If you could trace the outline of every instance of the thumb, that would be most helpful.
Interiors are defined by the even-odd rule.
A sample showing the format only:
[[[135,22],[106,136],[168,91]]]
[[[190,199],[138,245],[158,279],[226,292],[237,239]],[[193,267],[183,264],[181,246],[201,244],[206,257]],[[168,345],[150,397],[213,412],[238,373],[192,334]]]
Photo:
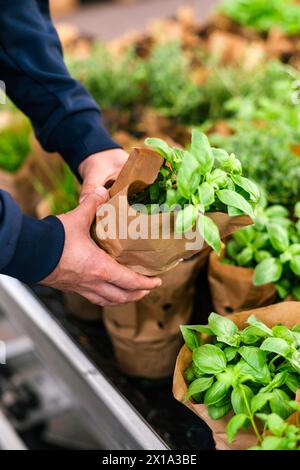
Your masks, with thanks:
[[[79,206],[75,209],[76,215],[81,221],[83,223],[90,227],[95,217],[97,209],[100,205],[105,203],[108,199],[109,195],[108,191],[103,187],[97,187],[91,192],[85,196]]]

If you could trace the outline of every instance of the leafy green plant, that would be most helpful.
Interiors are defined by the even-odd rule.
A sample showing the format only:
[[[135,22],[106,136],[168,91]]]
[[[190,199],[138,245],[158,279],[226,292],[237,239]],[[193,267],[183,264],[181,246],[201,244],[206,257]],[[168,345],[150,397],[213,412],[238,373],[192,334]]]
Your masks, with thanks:
[[[246,227],[238,231],[233,234],[231,240],[227,242],[225,249],[225,254],[222,263],[254,268],[254,274],[253,281],[255,285],[262,285],[270,282],[275,283],[279,297],[283,299],[291,294],[295,299],[300,300],[300,224],[299,220],[300,214],[300,204],[297,203],[294,210],[295,220],[290,220],[288,211],[285,207],[277,205],[271,206],[257,212],[256,223],[252,226]]]
[[[29,139],[30,129],[29,125],[27,121],[23,121],[20,123],[15,125],[11,125],[1,130],[0,131],[0,168],[4,170],[12,173],[16,171],[20,168],[30,151],[30,146]]]
[[[248,318],[247,322],[249,326],[242,330],[238,329],[237,325],[228,318],[219,315],[215,313],[211,313],[208,319],[208,325],[182,326],[181,329],[186,346],[192,351],[192,361],[184,375],[189,387],[185,399],[192,399],[196,402],[207,405],[209,416],[213,419],[220,419],[233,410],[234,415],[227,424],[227,438],[230,443],[240,429],[252,427],[259,444],[262,445],[264,435],[258,428],[255,418],[260,413],[267,415],[274,413],[284,420],[294,412],[295,406],[291,403],[300,384],[299,376],[300,370],[300,354],[299,349],[300,341],[299,324],[290,329],[282,325],[276,325],[271,329],[253,315]],[[199,333],[210,335],[211,343],[201,344],[201,337]]]
[[[252,448],[249,450],[300,450],[300,430],[299,423],[296,425],[285,422],[281,417],[274,413],[268,415],[261,413],[256,416],[264,422],[264,435],[260,445]],[[299,413],[299,404],[295,402],[290,403]]]
[[[215,134],[210,136],[212,144],[226,149],[228,153],[232,152],[238,155],[243,166],[243,170],[246,177],[253,179],[265,192],[269,202],[274,204],[293,205],[300,199],[300,162],[299,157],[293,152],[293,145],[296,145],[299,140],[297,132],[289,126],[282,124],[274,125],[274,123],[267,124],[261,127],[257,127],[251,122],[237,122],[232,125],[235,134],[227,137]]]
[[[163,140],[155,138],[148,138],[145,142],[165,158],[156,181],[143,192],[133,196],[130,200],[130,204],[142,203],[147,205],[150,213],[157,210],[157,205],[162,205],[165,211],[177,210],[176,229],[177,233],[185,233],[194,227],[197,222],[201,236],[216,252],[220,253],[221,243],[218,227],[205,213],[210,211],[217,211],[226,212],[230,215],[246,214],[254,219],[254,209],[260,197],[259,190],[255,184],[242,176],[242,166],[234,154],[228,154],[225,150],[212,148],[206,136],[195,130],[192,134],[191,146],[188,151],[173,147],[169,147]]]
[[[224,0],[219,8],[220,11],[237,22],[244,26],[251,27],[259,31],[265,32],[274,27],[280,28],[284,32],[291,35],[300,33],[300,7],[292,0]]]
[[[145,63],[141,59],[137,58],[133,50],[129,48],[120,55],[108,50],[103,44],[98,43],[94,47],[91,53],[87,58],[79,60],[68,58],[68,65],[73,76],[82,82],[87,88],[98,103],[105,108],[114,108],[124,110],[129,109],[133,105],[144,101],[144,84],[146,76]]]

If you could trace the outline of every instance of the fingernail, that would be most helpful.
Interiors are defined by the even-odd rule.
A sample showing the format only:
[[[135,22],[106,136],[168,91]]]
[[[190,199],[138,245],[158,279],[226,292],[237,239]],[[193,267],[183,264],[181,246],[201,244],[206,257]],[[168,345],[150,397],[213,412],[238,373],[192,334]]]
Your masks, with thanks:
[[[108,191],[102,186],[100,187],[95,188],[95,193],[101,197],[105,199],[108,197]]]
[[[158,287],[162,285],[162,280],[160,279],[158,279],[156,283],[157,288]]]

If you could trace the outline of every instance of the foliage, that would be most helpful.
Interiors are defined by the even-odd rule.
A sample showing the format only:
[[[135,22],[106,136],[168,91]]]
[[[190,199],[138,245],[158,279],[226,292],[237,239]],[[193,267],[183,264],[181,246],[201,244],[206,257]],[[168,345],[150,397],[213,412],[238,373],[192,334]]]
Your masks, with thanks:
[[[186,400],[191,398],[198,403],[204,403],[208,408],[209,416],[213,419],[219,419],[227,415],[232,410],[234,414],[227,425],[227,436],[229,443],[233,440],[239,429],[252,427],[261,446],[265,435],[260,433],[256,424],[255,417],[262,413],[266,416],[273,414],[285,420],[295,411],[295,405],[292,401],[300,384],[299,376],[300,368],[300,341],[299,324],[290,329],[282,325],[276,325],[271,329],[253,315],[248,318],[247,322],[249,326],[241,330],[228,318],[212,313],[208,320],[208,326],[181,326],[186,345],[192,352],[192,362],[185,373],[185,378],[189,385]],[[201,344],[199,333],[210,334],[212,343]]]
[[[216,134],[211,136],[212,143],[238,155],[243,166],[243,170],[246,177],[253,179],[266,193],[267,198],[270,203],[289,205],[295,204],[300,199],[300,161],[298,156],[294,152],[294,145],[297,145],[297,131],[282,124],[271,123],[261,127],[253,125],[251,122],[239,123],[233,125],[235,132],[233,135],[226,137]]]
[[[221,247],[220,237],[218,228],[214,222],[203,213],[210,211],[217,211],[226,212],[230,215],[247,214],[254,219],[254,208],[259,199],[260,194],[256,185],[242,176],[242,168],[240,162],[233,154],[229,154],[224,150],[212,148],[205,134],[195,130],[192,134],[191,146],[188,151],[173,147],[169,147],[163,140],[154,138],[147,139],[145,142],[165,158],[156,181],[143,192],[136,195],[130,200],[131,204],[141,203],[147,205],[149,213],[157,211],[157,205],[165,211],[177,210],[176,223],[176,232],[181,233],[189,231],[197,224],[201,235],[204,239],[216,252],[220,253]]]
[[[30,153],[30,145],[29,141],[30,127],[28,122],[23,119],[19,123],[17,119],[16,124],[9,125],[3,129],[0,130],[0,168],[4,170],[12,173],[18,170],[23,163],[25,158]]]
[[[68,59],[68,64],[71,74],[84,84],[97,102],[104,108],[114,108],[124,110],[128,109],[136,103],[142,102],[144,98],[145,66],[143,61],[137,58],[133,50],[128,48],[121,56],[110,51],[102,44],[96,44],[88,58],[75,60],[70,57]]]
[[[282,419],[281,417],[274,413],[267,415],[260,413],[259,418],[264,422],[265,428],[265,434],[260,445],[252,448],[249,450],[300,450],[300,432],[299,423],[296,427],[294,424],[289,424]],[[298,412],[299,410],[299,404],[293,401],[293,405]]]
[[[284,32],[291,35],[300,33],[300,7],[292,0],[223,0],[223,3],[219,6],[220,11],[239,23],[244,26],[251,27],[259,31],[268,31],[274,27],[280,28]]]

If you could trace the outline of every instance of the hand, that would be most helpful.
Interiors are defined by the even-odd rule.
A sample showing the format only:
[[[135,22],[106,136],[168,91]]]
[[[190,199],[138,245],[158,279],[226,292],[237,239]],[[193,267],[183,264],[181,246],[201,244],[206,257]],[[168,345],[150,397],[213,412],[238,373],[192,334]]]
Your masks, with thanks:
[[[107,201],[108,193],[103,186],[88,194],[80,205],[75,209],[58,217],[64,225],[65,233],[65,244],[62,256],[56,269],[40,283],[65,291],[76,292],[91,302],[102,306],[109,305],[115,305],[140,300],[152,289],[162,284],[160,279],[143,276],[118,263],[96,245],[90,235],[90,227],[93,221],[98,206]]]
[[[86,195],[93,191],[98,187],[107,185],[115,181],[128,158],[128,154],[122,149],[111,149],[91,155],[80,164],[78,169],[79,173],[83,180],[83,183],[80,195],[80,203]]]

